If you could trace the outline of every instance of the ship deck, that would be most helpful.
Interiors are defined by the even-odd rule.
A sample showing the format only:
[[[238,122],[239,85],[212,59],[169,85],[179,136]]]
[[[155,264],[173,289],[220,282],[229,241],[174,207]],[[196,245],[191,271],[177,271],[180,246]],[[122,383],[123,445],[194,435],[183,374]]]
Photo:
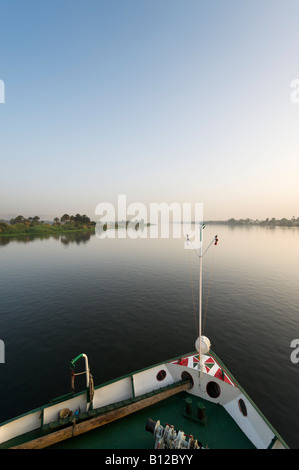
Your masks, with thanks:
[[[191,435],[209,449],[254,449],[253,445],[222,406],[200,399],[185,392],[181,392],[162,401],[119,420],[105,425],[96,429],[56,444],[50,447],[54,449],[154,449],[155,437],[145,429],[148,418],[160,422],[163,427],[166,423],[173,426],[177,430],[182,430],[187,435]],[[200,424],[196,418],[197,405],[199,401],[206,407],[206,424]],[[185,405],[187,397],[192,399],[192,418],[186,416]]]
[[[198,364],[198,356],[191,354],[166,363],[162,363],[96,387],[91,410],[76,415],[75,410],[86,407],[86,393],[68,394],[53,400],[48,406],[37,409],[18,418],[2,424],[3,440],[0,448],[36,448],[69,449],[146,449],[151,450],[155,448],[155,436],[146,430],[146,424],[149,418],[154,421],[159,421],[164,428],[167,423],[177,431],[185,432],[187,442],[192,435],[204,448],[215,449],[254,449],[254,446],[224,407],[226,403],[218,404],[216,400],[208,401],[201,397],[192,394],[189,370],[194,374],[192,380],[197,377],[194,371]],[[206,373],[227,387],[239,390],[239,386],[233,376],[225,370],[220,360],[215,356],[208,355],[205,360]],[[163,387],[157,388],[160,383],[158,377],[161,372],[168,371],[167,363],[171,372],[167,383]],[[263,428],[268,433],[269,447],[275,442],[270,441],[271,433],[276,438],[275,431],[265,423]],[[249,401],[246,406],[250,406],[254,417],[264,421],[259,411]],[[204,408],[206,420],[200,421],[197,415],[199,405]],[[62,407],[71,411],[67,418],[59,418]],[[258,436],[252,441],[264,448]],[[25,429],[29,432],[18,433],[19,429]],[[181,367],[184,372],[188,371],[187,376],[180,372]],[[190,412],[190,398],[192,402],[192,412]],[[243,397],[245,392],[240,389]]]

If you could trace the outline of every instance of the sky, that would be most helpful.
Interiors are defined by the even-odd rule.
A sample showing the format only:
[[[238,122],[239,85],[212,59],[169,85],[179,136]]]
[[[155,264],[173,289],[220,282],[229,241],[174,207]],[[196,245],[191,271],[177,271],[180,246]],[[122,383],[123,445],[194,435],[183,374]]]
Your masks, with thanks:
[[[204,219],[225,220],[231,217],[261,219],[299,216],[299,100],[292,99],[292,82],[299,79],[299,0],[212,0],[98,0],[0,0],[0,81],[5,86],[0,104],[0,218],[8,215],[39,216],[46,218],[79,213],[96,220],[96,206],[104,201],[116,205],[118,195],[126,195],[128,203],[204,203]]]

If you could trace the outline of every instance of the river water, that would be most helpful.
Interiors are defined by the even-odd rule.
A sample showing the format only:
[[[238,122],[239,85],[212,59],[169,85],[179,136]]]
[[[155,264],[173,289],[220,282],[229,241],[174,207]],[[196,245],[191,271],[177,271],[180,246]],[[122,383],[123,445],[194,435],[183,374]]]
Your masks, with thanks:
[[[5,363],[0,363],[0,387],[1,393],[0,422],[45,404],[51,399],[70,392],[70,361],[80,353],[87,353],[95,385],[148,366],[193,351],[198,332],[198,257],[194,251],[184,249],[184,238],[154,239],[147,237],[134,239],[129,236],[101,239],[94,234],[78,232],[59,236],[0,238],[0,337],[5,347]],[[291,360],[291,342],[299,337],[299,249],[299,228],[235,227],[208,225],[204,231],[204,247],[208,245],[217,233],[219,240],[218,246],[212,245],[203,257],[203,318],[204,334],[209,337],[213,349],[291,448],[299,448],[299,365]],[[84,376],[76,378],[76,391],[84,389]]]

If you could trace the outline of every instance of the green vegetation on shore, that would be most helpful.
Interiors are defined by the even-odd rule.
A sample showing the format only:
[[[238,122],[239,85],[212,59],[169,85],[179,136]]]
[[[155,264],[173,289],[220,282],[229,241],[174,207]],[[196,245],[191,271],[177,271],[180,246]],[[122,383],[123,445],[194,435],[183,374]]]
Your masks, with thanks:
[[[138,230],[140,228],[148,227],[152,224],[146,223],[142,218],[139,222],[139,220],[130,221],[132,220],[121,221],[111,222],[109,223],[105,222],[104,224],[98,223],[99,230],[105,231],[108,229],[113,229],[117,230],[121,228],[127,228],[125,229],[131,228],[135,228],[133,229]]]
[[[261,226],[274,227],[278,226],[285,227],[299,227],[299,217],[295,218],[294,216],[290,219],[284,218],[280,219],[272,218],[271,219],[267,218],[264,220],[255,220],[247,218],[248,219],[236,219],[232,218],[225,221],[210,221],[205,223],[210,224],[223,224],[233,226]]]
[[[94,230],[96,223],[92,221],[85,215],[76,214],[75,216],[73,215],[64,214],[61,218],[55,217],[52,223],[41,221],[39,216],[30,217],[26,218],[20,215],[15,218],[10,220],[9,223],[2,221],[0,223],[0,235],[36,234],[65,232],[83,230]]]
[[[64,214],[61,218],[55,217],[53,222],[42,221],[39,216],[30,217],[26,218],[21,215],[8,221],[0,221],[0,236],[5,235],[38,234],[53,234],[65,232],[70,232],[86,230],[95,231],[96,222],[92,221],[85,215],[78,214],[74,215]],[[283,219],[268,218],[264,220],[242,219],[236,219],[232,218],[225,221],[221,220],[207,221],[206,224],[219,224],[231,226],[243,226],[247,227],[252,226],[281,227],[299,227],[299,217],[295,218],[294,215],[291,219],[281,218]],[[105,224],[101,227],[103,231],[112,228],[117,229],[123,227],[128,227],[129,221],[122,221],[111,224]],[[149,223],[145,224],[143,220],[136,221],[135,228],[137,230],[141,227],[150,225]]]

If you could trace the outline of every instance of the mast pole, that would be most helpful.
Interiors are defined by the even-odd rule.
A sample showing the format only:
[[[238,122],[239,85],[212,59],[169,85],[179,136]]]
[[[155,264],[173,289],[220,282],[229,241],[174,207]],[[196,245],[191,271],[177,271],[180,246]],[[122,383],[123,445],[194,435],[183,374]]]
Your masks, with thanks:
[[[205,254],[208,250],[212,244],[217,245],[218,241],[217,234],[213,239],[205,251],[203,253],[203,229],[205,228],[205,224],[203,222],[199,224],[199,232],[200,236],[199,245],[199,249],[193,245],[192,241],[190,240],[187,234],[187,246],[189,241],[193,247],[199,258],[199,332],[199,336],[197,341],[196,339],[195,347],[199,354],[199,364],[198,362],[199,378],[204,369],[204,365],[202,351],[202,344],[201,340],[202,330],[202,259]],[[210,347],[210,342],[208,338],[204,337],[204,354],[206,354]]]
[[[202,255],[203,233],[203,225],[201,222],[200,227],[200,239],[199,260],[199,360],[200,374],[201,376],[202,368],[202,363],[201,344],[202,322]]]

